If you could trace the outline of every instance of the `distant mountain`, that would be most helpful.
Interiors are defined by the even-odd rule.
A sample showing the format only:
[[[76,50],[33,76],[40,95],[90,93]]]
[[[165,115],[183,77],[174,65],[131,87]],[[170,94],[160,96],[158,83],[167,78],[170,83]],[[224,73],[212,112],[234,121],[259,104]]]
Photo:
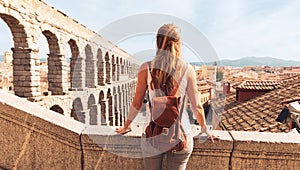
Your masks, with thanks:
[[[47,62],[47,58],[39,58],[40,62]]]
[[[4,55],[0,55],[0,62],[3,62],[4,60]]]
[[[236,67],[253,66],[294,66],[300,66],[300,62],[299,61],[289,60],[285,60],[269,57],[246,57],[244,58],[233,60],[226,59],[214,62],[209,62],[204,64],[208,65],[212,65],[216,64],[219,66],[232,66]],[[190,64],[195,65],[201,65],[204,63],[198,62],[193,62]]]

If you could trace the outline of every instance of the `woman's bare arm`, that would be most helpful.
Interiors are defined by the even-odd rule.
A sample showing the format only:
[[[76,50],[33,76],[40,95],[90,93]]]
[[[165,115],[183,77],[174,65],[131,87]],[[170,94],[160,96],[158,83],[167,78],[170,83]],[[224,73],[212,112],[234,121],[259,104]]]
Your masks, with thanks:
[[[188,70],[187,79],[187,92],[190,102],[192,111],[195,116],[198,123],[200,124],[201,128],[201,133],[203,133],[207,134],[207,135],[212,142],[214,142],[214,139],[219,140],[219,136],[212,135],[208,133],[206,125],[205,116],[200,97],[200,93],[198,90],[198,86],[197,86],[195,70],[194,69],[190,67]]]
[[[141,65],[138,72],[137,83],[135,95],[133,100],[130,106],[128,113],[127,119],[124,124],[124,126],[116,129],[117,132],[120,133],[125,133],[131,123],[137,115],[143,103],[145,95],[147,89],[147,85],[148,69],[147,63],[145,63]]]
[[[187,91],[188,97],[190,101],[192,111],[197,121],[200,125],[202,129],[206,129],[206,124],[204,112],[200,98],[200,93],[198,90],[198,88],[196,80],[196,75],[194,69],[192,69],[191,66],[188,70],[187,79]]]

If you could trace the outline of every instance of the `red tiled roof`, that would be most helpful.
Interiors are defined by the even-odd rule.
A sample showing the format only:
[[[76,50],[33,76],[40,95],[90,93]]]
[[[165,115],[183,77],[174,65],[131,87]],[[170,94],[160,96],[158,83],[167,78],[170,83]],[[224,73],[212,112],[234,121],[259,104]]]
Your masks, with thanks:
[[[217,114],[221,115],[221,123],[225,129],[229,130],[248,131],[257,131],[280,132],[289,132],[288,125],[279,123],[275,120],[282,110],[283,109],[282,102],[285,100],[290,100],[300,97],[300,75],[297,75],[281,82],[281,87],[273,90],[264,94],[241,103],[236,102],[235,97],[235,93],[228,94],[225,98],[212,101],[212,105],[213,109]]]
[[[208,85],[204,85],[206,86],[202,86],[198,87],[198,91],[207,90],[212,89],[212,87]]]
[[[277,81],[271,81],[255,80],[246,80],[248,81],[244,81],[239,85],[238,86],[239,89],[256,90],[273,90],[280,87],[281,84]]]

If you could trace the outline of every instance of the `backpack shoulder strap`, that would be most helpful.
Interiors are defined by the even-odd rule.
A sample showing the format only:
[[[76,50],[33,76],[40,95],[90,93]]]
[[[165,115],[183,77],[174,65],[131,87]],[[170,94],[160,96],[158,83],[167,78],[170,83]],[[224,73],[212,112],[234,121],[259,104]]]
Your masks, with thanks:
[[[148,90],[149,86],[148,84],[147,90],[146,94],[147,92],[147,98],[149,105],[150,114],[151,118],[150,120],[152,121],[153,117],[152,119],[152,108],[150,99],[149,94],[149,88]],[[148,71],[150,74],[151,77],[151,66],[150,68],[151,61],[149,61],[148,63],[147,61],[148,67]],[[148,75],[149,77],[149,74]],[[152,77],[151,78],[152,80]]]
[[[185,63],[183,67],[183,72],[181,76],[178,81],[178,84],[177,82],[171,94],[173,97],[175,95],[178,90],[182,80],[187,70],[188,66],[189,65]]]

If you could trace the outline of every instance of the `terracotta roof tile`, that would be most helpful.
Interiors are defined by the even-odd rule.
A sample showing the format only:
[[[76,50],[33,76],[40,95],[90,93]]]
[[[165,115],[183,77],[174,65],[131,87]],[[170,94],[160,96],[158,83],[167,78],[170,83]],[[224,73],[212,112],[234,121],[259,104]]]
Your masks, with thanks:
[[[271,81],[255,80],[247,80],[245,81],[244,81],[239,85],[236,87],[240,89],[255,90],[272,90],[280,87],[281,83],[280,83],[277,81]]]
[[[288,132],[289,130],[288,125],[277,122],[275,120],[283,108],[282,104],[283,100],[291,100],[296,98],[300,98],[300,75],[296,75],[287,79],[285,79],[276,85],[280,85],[280,88],[276,88],[273,90],[257,97],[248,100],[241,103],[235,102],[235,93],[226,94],[226,98],[220,99],[216,99],[212,104],[214,111],[219,115],[221,115],[221,124],[223,124],[224,128],[230,130],[252,131],[273,132]],[[259,84],[259,87],[263,87],[276,84],[276,82],[263,82]],[[249,82],[252,83],[252,87],[258,83],[256,82]]]

